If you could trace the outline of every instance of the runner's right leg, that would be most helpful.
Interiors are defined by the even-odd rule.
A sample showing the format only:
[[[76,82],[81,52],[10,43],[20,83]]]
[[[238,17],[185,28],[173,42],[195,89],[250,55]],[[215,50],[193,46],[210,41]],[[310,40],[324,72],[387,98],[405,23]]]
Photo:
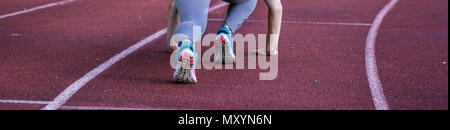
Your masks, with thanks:
[[[200,40],[202,35],[206,28],[207,24],[209,7],[212,0],[176,0],[177,5],[180,17],[180,23],[176,30],[175,36],[175,40],[178,44],[179,48],[177,51],[177,59],[175,68],[175,72],[173,78],[175,82],[188,83],[196,83],[197,81],[195,72],[195,68],[197,63],[197,55],[195,51],[194,43]],[[200,27],[201,31],[200,34],[195,34],[194,27]]]

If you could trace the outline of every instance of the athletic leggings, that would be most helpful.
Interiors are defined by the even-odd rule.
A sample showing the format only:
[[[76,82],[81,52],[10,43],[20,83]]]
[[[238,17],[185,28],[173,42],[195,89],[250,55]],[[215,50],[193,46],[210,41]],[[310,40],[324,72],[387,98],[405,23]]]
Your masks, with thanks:
[[[177,5],[181,23],[179,25],[176,30],[176,34],[179,35],[176,39],[181,40],[188,39],[196,43],[199,39],[194,39],[194,35],[201,36],[203,34],[207,26],[208,18],[208,13],[211,1],[212,0],[175,0]],[[246,21],[255,8],[258,0],[222,0],[231,4],[228,9],[226,20],[223,25],[230,27],[231,31],[236,32],[241,26],[244,21]],[[201,27],[201,34],[194,34],[193,27],[197,26]]]

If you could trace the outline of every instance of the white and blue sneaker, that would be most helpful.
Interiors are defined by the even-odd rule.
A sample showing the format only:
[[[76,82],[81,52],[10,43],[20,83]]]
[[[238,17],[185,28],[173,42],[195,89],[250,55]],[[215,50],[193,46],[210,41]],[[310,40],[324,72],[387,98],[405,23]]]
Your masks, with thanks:
[[[176,55],[178,58],[176,62],[175,70],[174,74],[173,79],[176,82],[192,84],[197,83],[197,79],[196,77],[195,70],[197,58],[192,41],[186,40],[185,40],[180,43],[179,48]]]
[[[216,51],[215,63],[224,64],[234,64],[236,61],[236,57],[234,51],[234,42],[231,31],[228,27],[223,27],[219,29],[218,34],[216,40],[220,41],[215,45],[216,47]]]

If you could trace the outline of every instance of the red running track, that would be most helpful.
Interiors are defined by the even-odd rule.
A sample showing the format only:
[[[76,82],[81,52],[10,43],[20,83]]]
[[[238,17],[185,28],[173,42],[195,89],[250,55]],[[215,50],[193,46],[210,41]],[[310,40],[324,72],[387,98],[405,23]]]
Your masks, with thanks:
[[[368,83],[365,67],[365,43],[370,26],[349,26],[330,24],[313,24],[304,22],[347,23],[371,23],[382,8],[387,4],[390,0],[301,0],[284,0],[284,21],[291,21],[284,23],[280,40],[279,71],[277,80],[269,81],[259,81],[259,73],[268,70],[197,70],[199,83],[194,85],[173,84],[171,78],[173,71],[169,65],[169,56],[166,52],[166,40],[162,37],[139,49],[115,64],[86,84],[67,101],[61,109],[298,109],[343,110],[375,109]],[[122,51],[152,34],[166,27],[168,1],[138,0],[134,1],[118,0],[89,0],[44,9],[21,15],[0,19],[0,91],[0,109],[41,109],[74,82],[96,67]],[[448,65],[442,62],[448,62],[448,1],[444,0],[425,1],[421,0],[400,0],[393,10],[387,14],[379,31],[376,44],[377,65],[386,97],[391,109],[444,109],[448,109]],[[56,1],[54,0],[24,1],[15,0],[0,4],[0,15]],[[266,23],[249,21],[237,32],[243,34],[267,32]],[[265,21],[267,9],[262,1],[249,20],[258,21]],[[222,8],[211,13],[209,18],[224,19],[226,9]],[[215,33],[221,23],[211,20],[206,33]]]

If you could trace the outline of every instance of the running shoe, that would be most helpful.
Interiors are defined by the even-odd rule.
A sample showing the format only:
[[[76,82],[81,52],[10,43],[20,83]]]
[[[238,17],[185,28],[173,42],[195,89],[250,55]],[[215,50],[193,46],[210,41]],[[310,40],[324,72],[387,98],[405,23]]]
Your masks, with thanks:
[[[185,40],[180,43],[179,48],[176,55],[178,58],[176,62],[175,70],[174,74],[173,79],[176,82],[192,84],[197,83],[197,81],[195,71],[197,56],[194,49],[194,45],[193,45],[192,41]]]
[[[223,27],[219,29],[218,34],[216,40],[220,41],[216,45],[216,52],[215,63],[228,64],[232,64],[236,62],[236,57],[234,51],[234,42],[230,29],[227,27]]]

